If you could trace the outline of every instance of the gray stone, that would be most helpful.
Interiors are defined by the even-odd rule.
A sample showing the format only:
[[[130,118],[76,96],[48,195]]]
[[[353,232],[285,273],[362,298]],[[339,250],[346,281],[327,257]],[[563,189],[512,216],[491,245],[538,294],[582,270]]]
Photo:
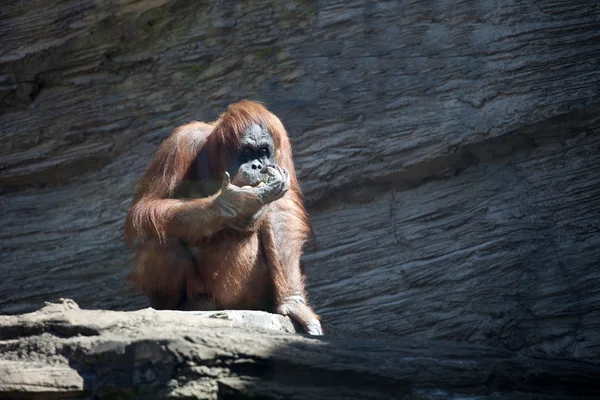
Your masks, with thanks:
[[[79,310],[75,302],[64,300],[58,304],[50,304],[35,313],[18,316],[0,316],[0,399],[108,399],[121,398],[154,399],[290,398],[299,399],[432,399],[534,398],[555,399],[585,399],[600,395],[600,364],[529,357],[490,347],[418,340],[387,341],[326,337],[311,337],[253,325],[181,313],[142,310],[133,312],[110,312],[103,310]],[[281,320],[281,316],[270,316],[274,320]]]
[[[0,313],[14,314],[37,310],[44,302],[70,297],[86,308],[132,310],[148,306],[145,299],[129,290],[124,280],[130,269],[132,255],[123,245],[122,228],[134,187],[155,149],[174,127],[194,119],[211,120],[230,103],[241,98],[261,99],[280,117],[291,134],[299,176],[317,236],[304,257],[311,303],[322,316],[329,332],[350,336],[430,338],[491,345],[527,354],[594,360],[599,357],[600,213],[600,8],[596,1],[431,1],[221,2],[217,4],[179,0],[104,2],[67,0],[59,2],[9,2],[2,6],[0,64]]]

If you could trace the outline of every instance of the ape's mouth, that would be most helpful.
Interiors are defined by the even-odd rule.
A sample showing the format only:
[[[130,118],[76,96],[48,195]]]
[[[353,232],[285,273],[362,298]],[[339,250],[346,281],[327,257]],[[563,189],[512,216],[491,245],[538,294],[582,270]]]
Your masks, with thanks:
[[[266,171],[266,167],[264,170],[264,172],[262,171],[258,178],[259,179],[250,186],[256,187],[260,187],[265,185],[269,176]]]
[[[268,172],[266,168],[265,168],[259,172],[258,170],[240,171],[236,176],[232,182],[234,184],[241,187],[241,186],[260,187],[265,185],[270,180],[271,176]]]

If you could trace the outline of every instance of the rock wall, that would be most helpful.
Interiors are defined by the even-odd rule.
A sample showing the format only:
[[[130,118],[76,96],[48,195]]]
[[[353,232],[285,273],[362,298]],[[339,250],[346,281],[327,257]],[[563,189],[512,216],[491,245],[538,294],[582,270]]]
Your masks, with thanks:
[[[317,235],[305,258],[311,301],[334,331],[434,338],[497,345],[520,351],[591,359],[599,355],[600,219],[600,8],[596,1],[440,1],[335,1],[327,2],[225,1],[217,3],[176,0],[130,1],[65,1],[58,3],[42,0],[28,3],[7,2],[0,15],[0,140],[0,252],[1,256],[0,313],[19,313],[39,308],[44,300],[71,297],[84,307],[128,310],[146,306],[144,299],[128,290],[123,280],[132,257],[122,244],[122,226],[135,184],[154,150],[174,126],[196,119],[211,120],[230,103],[243,97],[264,101],[282,120],[292,136],[299,175]]]

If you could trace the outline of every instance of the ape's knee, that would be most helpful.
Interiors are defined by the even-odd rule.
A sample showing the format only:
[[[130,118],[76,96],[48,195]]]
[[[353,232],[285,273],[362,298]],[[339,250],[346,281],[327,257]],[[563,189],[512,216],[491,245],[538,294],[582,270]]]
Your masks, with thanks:
[[[134,271],[131,276],[131,280],[136,288],[141,291],[149,298],[151,307],[158,309],[178,309],[186,302],[188,282],[195,274],[195,267],[192,256],[184,246],[176,241],[169,241],[163,242],[156,240],[146,241],[138,250]]]

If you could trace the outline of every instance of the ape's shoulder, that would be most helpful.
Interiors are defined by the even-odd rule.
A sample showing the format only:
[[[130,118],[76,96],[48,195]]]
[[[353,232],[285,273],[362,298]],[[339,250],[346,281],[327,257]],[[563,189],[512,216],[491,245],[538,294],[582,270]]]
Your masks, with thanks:
[[[191,145],[194,147],[201,146],[213,130],[214,126],[208,123],[197,121],[192,122],[181,125],[174,129],[169,138],[169,140],[179,144]]]

